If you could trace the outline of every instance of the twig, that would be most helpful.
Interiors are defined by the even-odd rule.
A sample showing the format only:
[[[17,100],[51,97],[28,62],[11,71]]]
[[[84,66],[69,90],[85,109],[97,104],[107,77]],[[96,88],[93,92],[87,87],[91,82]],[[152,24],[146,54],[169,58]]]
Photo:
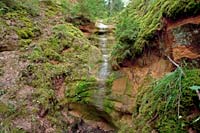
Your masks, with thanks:
[[[182,69],[179,65],[180,64],[178,64],[174,61],[168,56],[167,57],[171,63],[175,65],[179,70],[180,68],[181,73],[185,76],[185,74]]]
[[[172,61],[172,65],[173,63],[181,72],[179,76],[180,80],[179,78],[180,82],[179,80],[179,89],[178,102],[178,119],[180,119],[181,118],[180,113],[180,108],[181,94],[182,92],[181,87],[182,89],[181,82],[181,78],[183,74],[185,77],[185,74],[182,69],[179,65],[180,64],[178,64],[174,61],[168,56],[166,57],[168,58],[171,63]]]
[[[182,74],[183,74],[185,73],[180,73],[180,78],[179,76],[180,80],[179,78],[180,82],[179,80],[179,89],[178,102],[178,118],[180,119],[181,118],[180,115],[180,104],[182,91],[181,88],[182,88],[181,84],[181,80]]]

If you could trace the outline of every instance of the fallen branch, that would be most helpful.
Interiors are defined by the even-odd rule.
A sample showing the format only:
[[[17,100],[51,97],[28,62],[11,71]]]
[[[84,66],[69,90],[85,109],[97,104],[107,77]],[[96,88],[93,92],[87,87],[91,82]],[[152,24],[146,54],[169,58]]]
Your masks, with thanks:
[[[181,72],[185,77],[185,74],[179,64],[178,64],[174,61],[168,56],[167,57],[171,63],[175,65]]]

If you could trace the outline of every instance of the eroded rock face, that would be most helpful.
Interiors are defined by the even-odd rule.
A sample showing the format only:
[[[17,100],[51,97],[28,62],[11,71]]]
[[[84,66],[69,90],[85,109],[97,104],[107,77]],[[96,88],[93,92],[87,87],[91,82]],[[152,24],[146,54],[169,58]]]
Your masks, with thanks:
[[[200,35],[200,17],[198,16],[196,17],[194,17],[181,20],[175,22],[167,21],[167,32],[165,33],[166,35],[164,39],[165,43],[165,47],[168,49],[170,49],[170,51],[175,61],[179,61],[184,58],[192,59],[196,59],[200,57],[200,39],[199,41]]]
[[[131,119],[134,107],[135,107],[135,103],[137,92],[144,86],[149,84],[152,79],[157,79],[172,71],[175,67],[173,65],[169,60],[167,56],[171,57],[174,61],[180,63],[183,59],[187,62],[196,62],[195,66],[199,66],[200,60],[199,61],[200,55],[200,16],[196,17],[188,18],[174,22],[170,20],[166,20],[165,25],[163,29],[161,34],[158,34],[158,39],[153,42],[157,44],[151,48],[144,50],[142,56],[137,57],[134,61],[130,62],[131,61],[125,61],[122,66],[124,66],[120,70],[122,76],[118,78],[113,81],[112,86],[111,92],[109,96],[113,104],[113,111],[110,115],[116,120],[131,126]]]
[[[146,85],[149,84],[152,79],[157,79],[161,77],[172,70],[172,65],[167,58],[166,58],[160,53],[158,49],[149,49],[148,51],[144,52],[144,54],[133,62],[129,62],[127,66],[120,69],[119,74],[120,72],[120,76],[113,81],[111,89],[111,93],[108,95],[109,99],[113,105],[112,110],[110,114],[115,122],[119,125],[125,125],[130,128],[132,127],[132,114],[136,105],[136,96],[138,92],[141,87]]]

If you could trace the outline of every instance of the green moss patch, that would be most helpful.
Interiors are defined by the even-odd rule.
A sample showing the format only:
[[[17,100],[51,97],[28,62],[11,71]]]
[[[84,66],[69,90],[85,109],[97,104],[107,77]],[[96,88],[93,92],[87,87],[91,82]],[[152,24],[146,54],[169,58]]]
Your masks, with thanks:
[[[21,39],[27,39],[35,37],[37,32],[39,31],[39,28],[37,27],[36,26],[31,19],[29,15],[26,11],[22,10],[21,11],[17,11],[9,12],[6,14],[5,15],[5,19],[9,19],[10,21],[15,22],[14,25],[10,26],[16,31],[18,35]]]
[[[110,113],[114,110],[114,105],[113,101],[112,101],[108,99],[104,99],[103,103],[103,107],[105,112]]]
[[[134,130],[138,132],[149,132],[153,130],[160,132],[187,132],[187,129],[192,128],[198,131],[200,131],[199,127],[196,125],[199,125],[200,121],[193,122],[199,116],[194,116],[190,118],[188,116],[192,115],[192,110],[196,109],[199,110],[199,105],[198,97],[196,93],[189,88],[194,85],[199,85],[200,81],[200,69],[195,69],[191,70],[185,69],[184,74],[178,69],[173,72],[168,74],[161,79],[155,82],[150,86],[145,89],[143,89],[138,93],[137,98],[135,110],[133,116]]]
[[[72,83],[66,91],[66,98],[70,101],[68,102],[79,103],[86,104],[94,102],[92,100],[92,96],[94,95],[96,88],[97,90],[96,86],[98,85],[96,80],[93,78],[89,78],[91,79],[87,79],[80,81],[78,81],[74,83]]]
[[[29,85],[33,86],[33,87],[37,88],[35,92],[35,97],[37,100],[36,102],[40,104],[46,109],[51,109],[55,105],[57,101],[55,93],[55,89],[53,85],[52,79],[53,79],[58,76],[60,76],[64,77],[68,75],[69,75],[70,71],[68,66],[66,65],[55,65],[48,63],[44,63],[42,64],[37,64],[29,65],[25,71],[23,72],[22,77],[26,79]]]
[[[91,102],[91,97],[94,91],[96,84],[96,80],[89,75],[89,64],[88,66],[90,52],[91,48],[87,39],[83,35],[80,30],[79,30],[70,24],[66,23],[67,24],[61,24],[57,25],[52,28],[52,35],[45,39],[43,39],[38,43],[33,46],[32,51],[28,56],[28,59],[32,62],[22,74],[22,80],[24,77],[28,84],[36,88],[35,95],[36,101],[42,108],[51,112],[59,109],[59,107],[67,102],[84,103]],[[60,101],[56,95],[57,89],[54,82],[55,79],[62,79],[63,84],[67,85],[65,98]]]

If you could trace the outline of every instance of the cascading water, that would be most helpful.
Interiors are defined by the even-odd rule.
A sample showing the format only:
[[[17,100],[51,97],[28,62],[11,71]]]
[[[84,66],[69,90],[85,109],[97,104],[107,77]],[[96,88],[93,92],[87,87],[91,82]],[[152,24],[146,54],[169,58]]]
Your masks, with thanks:
[[[108,63],[109,57],[109,52],[107,46],[107,41],[106,34],[102,34],[104,35],[99,35],[99,46],[101,50],[102,54],[102,64],[100,68],[99,75],[99,79],[103,81],[105,81],[107,78],[109,74],[109,61]]]
[[[102,63],[101,63],[98,75],[99,83],[99,88],[97,92],[95,94],[95,98],[94,96],[95,101],[95,105],[101,110],[103,110],[103,107],[104,99],[106,95],[106,79],[107,79],[109,75],[111,70],[109,60],[110,49],[110,44],[113,44],[110,41],[110,34],[108,32],[108,26],[101,23],[100,22],[97,26],[98,30],[98,34],[99,33],[97,37],[98,37],[98,41],[99,47],[102,53]]]
[[[98,68],[99,68],[96,76],[98,80],[98,86],[96,87],[95,88],[94,92],[91,97],[92,101],[87,104],[76,104],[75,106],[82,111],[79,112],[84,112],[83,115],[84,113],[83,117],[87,117],[89,116],[91,120],[91,117],[98,118],[98,123],[97,125],[103,129],[103,130],[108,131],[111,133],[114,133],[115,128],[116,128],[114,124],[111,122],[111,118],[109,114],[105,110],[105,102],[107,95],[106,81],[109,76],[111,72],[111,69],[109,61],[109,57],[112,47],[114,43],[114,39],[112,35],[113,34],[108,33],[108,26],[101,23],[99,23],[99,25],[97,27],[98,30],[95,39],[98,39],[94,41],[98,43],[98,47],[101,51],[102,55],[102,60]],[[96,122],[97,123],[96,119],[95,121],[91,121],[94,123]],[[86,112],[83,111],[87,110],[86,111]]]
[[[101,20],[96,26],[98,29],[98,33],[99,47],[102,53],[102,62],[99,72],[99,76],[98,74],[99,80],[101,80],[102,82],[106,82],[105,81],[110,73],[109,57],[110,50],[109,49],[108,43],[109,43],[108,25],[106,25],[102,23],[101,24]]]

